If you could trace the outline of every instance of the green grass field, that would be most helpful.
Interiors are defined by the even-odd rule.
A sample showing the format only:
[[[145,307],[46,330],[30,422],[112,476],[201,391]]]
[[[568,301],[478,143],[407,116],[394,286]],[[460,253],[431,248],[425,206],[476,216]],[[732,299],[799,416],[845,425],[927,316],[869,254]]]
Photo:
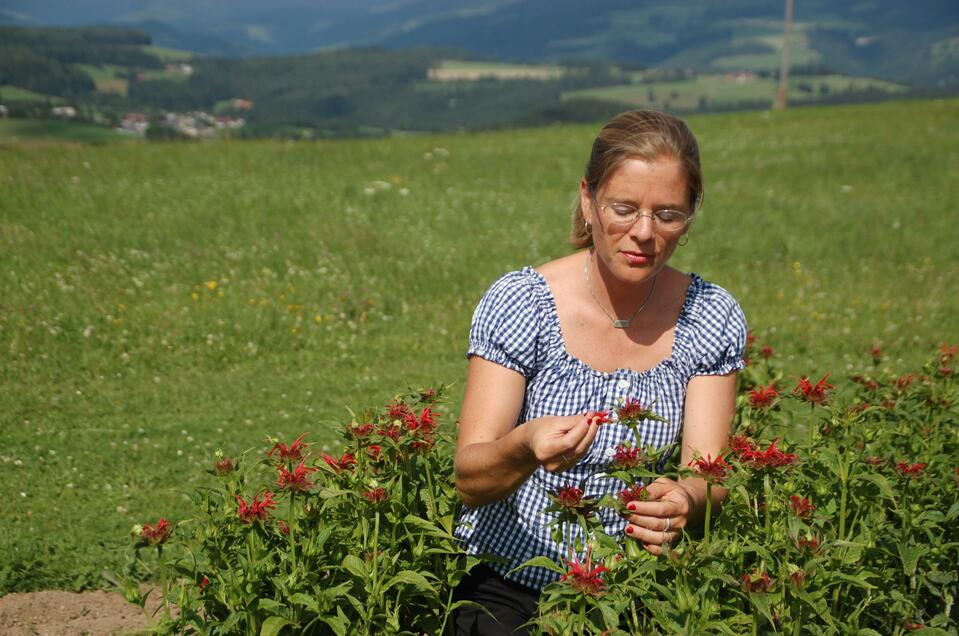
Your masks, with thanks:
[[[35,92],[15,86],[9,85],[2,85],[0,88],[0,99],[6,102],[31,101],[43,101],[50,100],[55,103],[63,102],[62,98],[47,95]]]
[[[125,139],[109,127],[64,120],[10,118],[12,119],[0,119],[0,147],[22,143],[43,142],[70,142],[101,143],[119,141]]]
[[[673,110],[690,111],[705,108],[728,108],[741,103],[771,102],[777,90],[778,79],[757,77],[741,81],[722,75],[700,75],[690,80],[636,83],[569,91],[562,96],[563,100],[590,99],[620,103],[633,107],[650,108],[664,108],[664,104]],[[907,87],[887,81],[838,75],[798,76],[790,79],[789,100],[795,103],[813,102],[840,93],[852,94],[873,91],[895,94],[906,91]]]
[[[372,141],[0,146],[0,489],[6,496],[0,523],[0,591],[103,586],[102,569],[119,569],[131,524],[187,514],[184,491],[207,482],[203,472],[216,448],[232,454],[264,446],[268,433],[290,440],[298,434],[331,447],[349,408],[381,403],[411,384],[454,383],[445,424],[454,420],[466,368],[464,354],[471,312],[489,283],[505,271],[565,255],[570,203],[597,125],[447,136],[421,136]],[[893,370],[920,363],[939,343],[959,341],[959,245],[954,239],[959,182],[959,100],[947,100],[705,116],[688,119],[701,142],[706,182],[706,209],[672,262],[727,287],[741,302],[759,341],[773,346],[787,373],[844,376],[867,366],[871,344],[883,346]]]

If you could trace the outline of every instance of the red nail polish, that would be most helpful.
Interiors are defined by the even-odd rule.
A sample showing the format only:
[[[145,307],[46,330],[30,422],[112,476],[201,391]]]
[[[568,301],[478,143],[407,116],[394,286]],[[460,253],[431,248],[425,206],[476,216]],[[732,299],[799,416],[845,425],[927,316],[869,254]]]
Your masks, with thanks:
[[[633,530],[632,526],[627,526],[625,530],[627,534],[633,535]]]

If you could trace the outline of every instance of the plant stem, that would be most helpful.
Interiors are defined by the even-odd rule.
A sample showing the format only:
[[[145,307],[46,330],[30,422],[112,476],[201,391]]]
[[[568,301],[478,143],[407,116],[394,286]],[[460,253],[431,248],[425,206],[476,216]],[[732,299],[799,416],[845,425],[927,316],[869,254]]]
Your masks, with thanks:
[[[712,486],[711,482],[707,481],[706,486],[706,500],[705,505],[706,505],[704,525],[704,541],[703,539],[704,546],[708,546],[710,539],[711,512],[712,504],[712,498],[711,494]]]

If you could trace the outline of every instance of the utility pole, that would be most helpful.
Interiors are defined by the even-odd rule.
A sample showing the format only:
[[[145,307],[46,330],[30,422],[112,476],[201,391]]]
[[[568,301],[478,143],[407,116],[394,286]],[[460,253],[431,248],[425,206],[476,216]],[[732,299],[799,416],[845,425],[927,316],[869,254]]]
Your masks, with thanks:
[[[773,110],[785,110],[787,106],[787,97],[789,66],[789,55],[793,14],[793,0],[786,0],[785,5],[785,21],[779,81],[777,92],[773,104]]]

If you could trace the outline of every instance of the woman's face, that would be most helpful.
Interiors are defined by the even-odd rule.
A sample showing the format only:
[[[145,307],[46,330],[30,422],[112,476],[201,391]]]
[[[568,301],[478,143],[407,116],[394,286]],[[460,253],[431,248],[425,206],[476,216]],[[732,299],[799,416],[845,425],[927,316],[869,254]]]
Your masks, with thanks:
[[[665,156],[657,160],[628,159],[619,167],[593,197],[584,178],[580,187],[581,203],[585,218],[593,227],[592,234],[595,251],[599,262],[618,280],[624,283],[640,283],[651,279],[667,262],[688,226],[680,231],[665,231],[654,224],[652,213],[661,210],[678,210],[690,215],[687,179],[679,161],[671,157]],[[610,227],[615,212],[605,206],[612,203],[626,203],[640,209],[640,215],[632,225],[624,229]]]

